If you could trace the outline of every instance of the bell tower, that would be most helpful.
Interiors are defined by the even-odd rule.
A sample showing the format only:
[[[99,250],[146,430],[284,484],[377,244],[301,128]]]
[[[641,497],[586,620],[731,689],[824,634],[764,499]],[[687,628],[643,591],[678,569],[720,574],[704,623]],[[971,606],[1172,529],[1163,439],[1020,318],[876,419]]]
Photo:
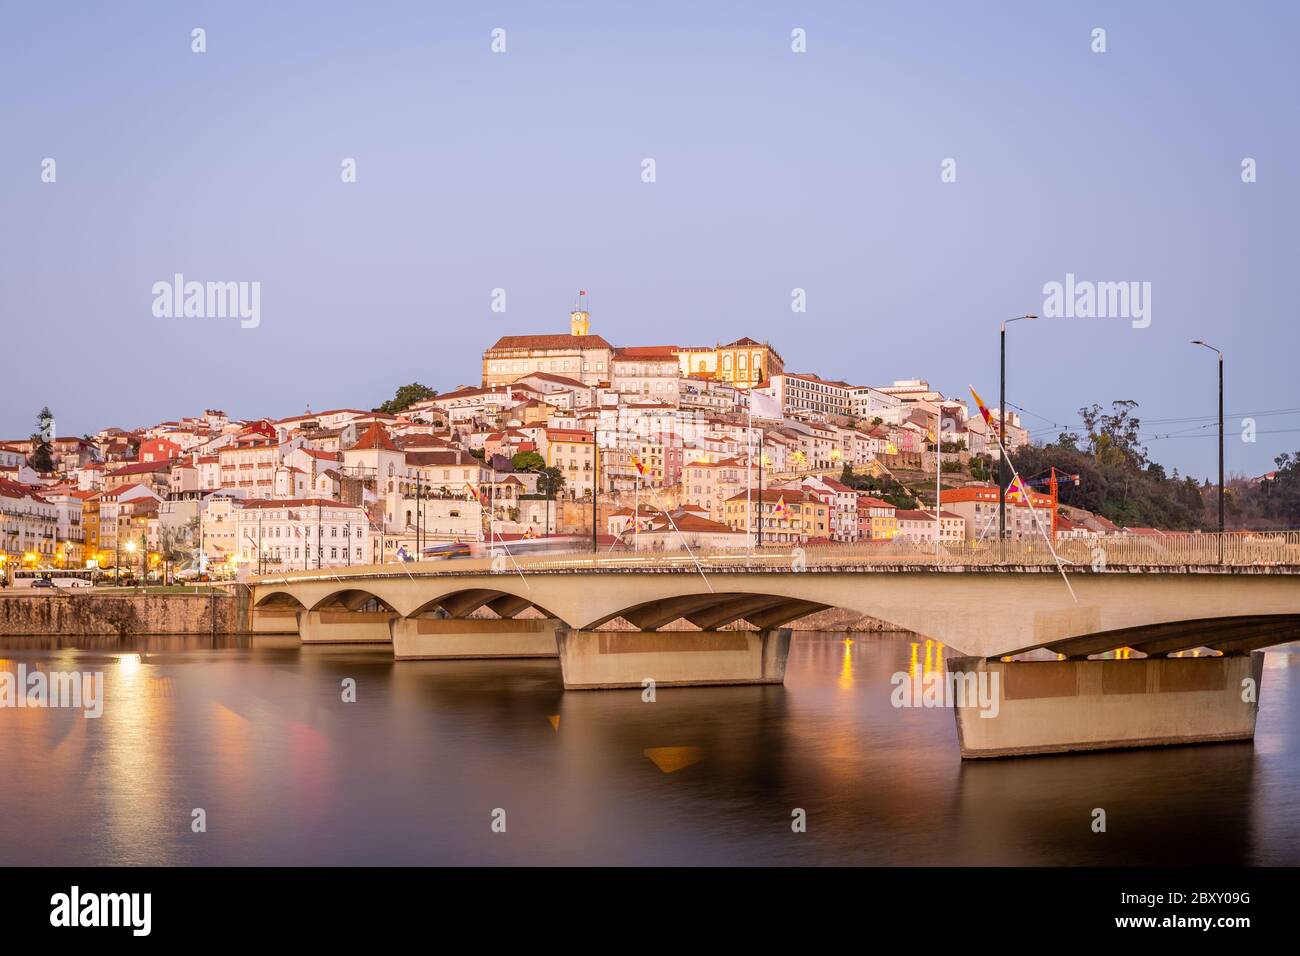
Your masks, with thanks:
[[[585,308],[586,291],[580,291],[575,308],[570,314],[571,328],[570,335],[575,336],[586,336],[589,331],[590,320],[589,313]]]

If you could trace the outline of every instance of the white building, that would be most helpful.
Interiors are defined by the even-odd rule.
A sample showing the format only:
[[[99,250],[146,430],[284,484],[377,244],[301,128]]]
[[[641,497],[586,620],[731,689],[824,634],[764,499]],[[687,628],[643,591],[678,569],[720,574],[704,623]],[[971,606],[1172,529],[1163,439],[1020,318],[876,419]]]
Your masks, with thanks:
[[[248,565],[255,574],[259,571],[326,568],[369,563],[369,525],[362,508],[324,499],[249,500],[233,510],[237,562]]]
[[[13,562],[15,567],[27,556],[35,555],[35,563],[41,566],[52,565],[56,553],[58,518],[56,506],[27,487],[0,477],[0,551],[5,557],[5,563]],[[32,564],[32,558],[28,556],[27,562]]]

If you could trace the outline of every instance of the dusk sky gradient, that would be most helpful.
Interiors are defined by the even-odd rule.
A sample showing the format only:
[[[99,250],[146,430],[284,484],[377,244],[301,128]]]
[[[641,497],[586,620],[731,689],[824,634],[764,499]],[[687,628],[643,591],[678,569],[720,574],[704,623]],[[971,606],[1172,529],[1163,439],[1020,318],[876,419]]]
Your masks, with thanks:
[[[1152,325],[1137,330],[1125,319],[1062,319],[1016,324],[1009,333],[1008,396],[1039,438],[1077,425],[1080,405],[1134,398],[1143,420],[1202,419],[1144,426],[1143,435],[1193,434],[1147,442],[1153,458],[1198,478],[1214,475],[1215,356],[1187,342],[1201,337],[1227,352],[1228,473],[1269,471],[1275,454],[1300,448],[1300,389],[1296,387],[1300,121],[1300,5],[1292,3],[557,3],[5,3],[0,24],[0,279],[4,357],[0,439],[26,437],[48,403],[63,435],[148,425],[217,407],[236,417],[285,416],[311,408],[374,407],[414,379],[441,390],[480,382],[482,351],[501,335],[565,331],[576,290],[588,289],[593,329],[616,345],[710,345],[747,335],[774,344],[790,369],[872,385],[916,376],[959,398],[968,384],[996,399],[999,320],[1042,308],[1046,281],[1151,281]],[[197,281],[261,281],[261,327],[241,330],[236,319],[154,319],[151,286],[178,273]],[[1292,409],[1258,418],[1258,442],[1240,441],[1241,414]],[[507,30],[508,53],[489,52],[492,28]],[[358,183],[340,182],[342,158],[357,159]],[[191,53],[190,30],[206,28],[208,52]],[[808,53],[790,52],[792,28],[807,30]],[[1090,52],[1092,28],[1106,28],[1108,52]],[[1258,183],[1241,182],[1242,158],[1258,161]],[[57,160],[57,184],[40,182],[43,158]],[[808,313],[791,313],[793,288],[807,290]],[[944,158],[957,159],[957,183],[939,181]],[[642,158],[656,159],[657,183],[641,182]],[[489,310],[496,287],[507,290],[508,312]]]

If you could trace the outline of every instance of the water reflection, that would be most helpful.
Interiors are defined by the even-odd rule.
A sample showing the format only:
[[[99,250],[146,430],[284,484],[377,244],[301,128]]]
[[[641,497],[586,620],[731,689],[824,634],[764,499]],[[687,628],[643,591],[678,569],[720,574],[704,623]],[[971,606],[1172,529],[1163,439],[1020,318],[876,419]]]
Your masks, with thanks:
[[[385,646],[311,646],[276,638],[5,639],[7,661],[105,673],[105,716],[93,721],[69,711],[0,710],[0,864],[150,863],[259,864],[438,863],[1231,864],[1300,862],[1300,658],[1294,646],[1268,654],[1256,743],[993,762],[959,762],[952,713],[936,709],[894,709],[890,675],[942,671],[944,646],[894,635],[801,633],[793,642],[785,687],[660,688],[652,704],[638,690],[564,693],[555,660],[394,662]],[[1107,810],[1107,833],[1090,829],[1095,806]],[[193,809],[206,811],[207,833],[191,832]],[[791,831],[795,809],[807,811],[807,833]],[[506,833],[489,829],[496,808],[506,812]],[[348,679],[355,681],[356,702],[343,701]]]

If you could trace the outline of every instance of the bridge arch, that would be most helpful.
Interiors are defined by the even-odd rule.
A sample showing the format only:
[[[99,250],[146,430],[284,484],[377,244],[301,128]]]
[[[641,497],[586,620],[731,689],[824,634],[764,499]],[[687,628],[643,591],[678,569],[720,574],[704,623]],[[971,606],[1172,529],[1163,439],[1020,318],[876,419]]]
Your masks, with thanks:
[[[285,590],[275,590],[259,596],[253,606],[258,609],[306,609],[305,605],[299,598],[289,591]]]
[[[643,602],[600,615],[583,623],[581,629],[593,630],[621,617],[640,631],[653,631],[683,619],[701,630],[716,630],[742,621],[760,630],[779,627],[799,618],[832,607],[824,603],[773,594],[725,591],[675,595]]]
[[[313,603],[307,610],[316,611],[336,609],[351,611],[372,610],[384,610],[397,613],[393,605],[374,589],[366,588],[345,588],[330,591]]]
[[[544,617],[553,618],[557,616],[535,601],[529,594],[527,588],[515,589],[500,587],[464,587],[448,591],[426,600],[402,615],[410,619],[435,611],[441,611],[449,618],[465,618],[485,607],[502,619],[510,619],[532,608]]]

